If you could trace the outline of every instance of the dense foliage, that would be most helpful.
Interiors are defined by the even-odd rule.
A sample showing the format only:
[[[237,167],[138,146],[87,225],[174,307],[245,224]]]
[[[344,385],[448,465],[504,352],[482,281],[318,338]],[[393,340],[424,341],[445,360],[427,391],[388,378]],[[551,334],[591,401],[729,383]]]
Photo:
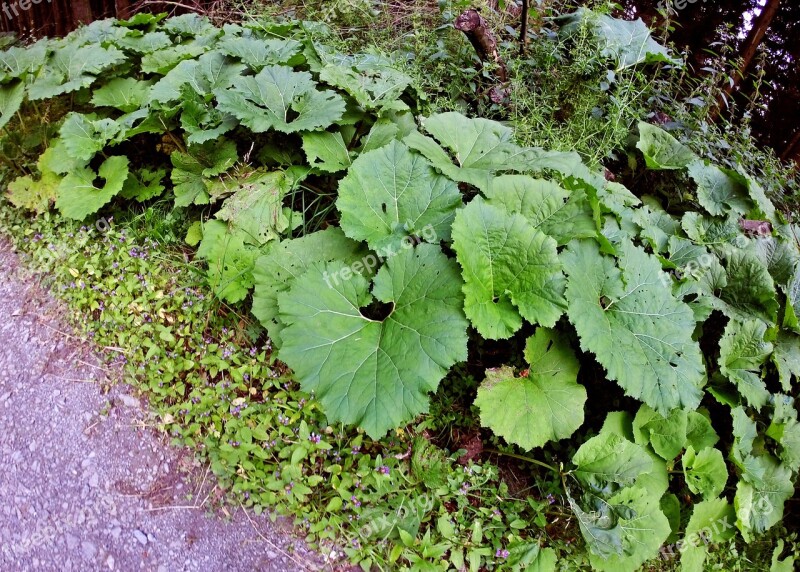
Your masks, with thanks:
[[[585,165],[577,154],[518,145],[512,128],[498,122],[451,112],[414,117],[416,95],[410,78],[379,56],[338,54],[311,40],[305,24],[248,24],[217,27],[194,14],[171,19],[143,14],[127,22],[99,21],[61,40],[45,40],[0,52],[0,127],[9,124],[21,107],[60,97],[69,111],[32,172],[8,184],[8,198],[19,207],[45,214],[53,204],[66,217],[81,221],[116,201],[148,202],[165,194],[198,217],[185,239],[208,264],[208,281],[218,298],[234,304],[252,296],[252,309],[304,390],[313,393],[329,421],[357,425],[375,440],[429,410],[429,397],[456,364],[467,361],[477,345],[501,339],[525,351],[499,367],[486,367],[475,403],[483,425],[527,451],[574,435],[588,415],[605,419],[599,434],[578,445],[570,467],[555,468],[596,570],[635,570],[678,533],[729,540],[733,523],[747,542],[779,522],[800,468],[800,425],[794,401],[800,370],[800,228],[777,209],[743,164],[733,168],[710,164],[657,125],[641,122],[637,129],[640,188],[610,181]],[[678,64],[641,26],[582,11],[566,18],[563,34],[582,26],[596,35],[611,68],[618,70],[651,62]],[[587,400],[588,372],[599,373],[607,390],[625,393],[619,410]],[[694,542],[680,556],[686,570],[701,570],[710,543]],[[518,561],[554,570],[554,551],[543,547]],[[693,501],[687,524],[677,493],[687,489]],[[248,443],[268,441],[269,434],[256,426],[248,429]]]

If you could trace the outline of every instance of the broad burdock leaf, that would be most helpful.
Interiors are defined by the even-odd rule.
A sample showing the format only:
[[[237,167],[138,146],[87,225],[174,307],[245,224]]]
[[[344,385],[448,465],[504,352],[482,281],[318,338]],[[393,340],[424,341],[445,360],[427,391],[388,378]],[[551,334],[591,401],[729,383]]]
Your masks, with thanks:
[[[684,214],[681,220],[681,226],[688,238],[697,244],[705,245],[713,249],[728,244],[735,244],[743,235],[738,223],[738,217],[733,213],[724,219],[704,216],[697,212],[691,211]]]
[[[193,92],[204,96],[209,95],[216,90],[223,90],[237,83],[242,78],[241,73],[246,69],[245,65],[234,61],[219,51],[215,50],[203,54],[197,59],[181,61],[153,86],[150,92],[150,100],[164,104],[180,99],[182,95],[182,88],[187,85]]]
[[[776,323],[779,306],[777,299],[774,282],[767,268],[752,251],[728,247],[725,253],[725,266],[727,278],[727,284],[719,295],[718,308],[727,315],[740,321],[744,321],[757,318],[770,325]]]
[[[739,177],[733,176],[737,173],[713,165],[706,161],[698,159],[688,165],[688,173],[697,185],[697,195],[698,201],[703,208],[712,215],[725,215],[730,212],[741,214],[747,213],[751,207],[747,187],[740,182]]]
[[[0,83],[6,83],[15,79],[21,79],[30,73],[36,73],[44,64],[47,58],[48,51],[51,45],[51,41],[46,39],[42,39],[29,46],[21,47],[13,46],[4,51],[0,51]]]
[[[788,393],[792,391],[792,387],[800,384],[800,336],[794,334],[785,330],[780,330],[773,345],[773,352],[770,357],[776,367],[781,385],[783,390]],[[794,377],[794,384],[791,382]]]
[[[334,65],[327,65],[320,72],[320,80],[342,90],[352,96],[362,108],[372,111],[383,111],[387,110],[402,111],[408,109],[408,105],[400,99],[404,92],[413,82],[412,78],[406,75],[389,65],[362,65],[358,66]]]
[[[738,174],[740,182],[746,186],[751,199],[755,204],[756,208],[748,214],[750,218],[761,219],[766,219],[774,224],[777,222],[775,206],[770,199],[766,196],[766,192],[756,179],[749,175],[742,165],[737,165],[735,172],[730,172],[734,176]]]
[[[238,180],[236,189],[232,195],[226,199],[222,208],[215,215],[218,219],[227,221],[234,227],[244,233],[246,243],[258,246],[279,238],[290,227],[290,221],[284,211],[283,200],[287,193],[294,187],[295,181],[291,175],[281,171],[267,173],[256,171],[245,178]]]
[[[467,358],[467,322],[462,309],[461,279],[455,263],[447,259],[435,245],[423,244],[389,258],[374,279],[371,294],[368,279],[338,261],[312,267],[287,291],[278,295],[281,320],[287,325],[281,334],[283,341],[280,356],[294,371],[304,390],[313,391],[324,408],[330,422],[358,424],[374,439],[384,435],[389,429],[403,425],[428,409],[428,393],[434,391],[451,366]],[[390,306],[389,315],[382,319],[366,317],[364,308],[377,301]]]
[[[25,91],[25,84],[21,81],[17,81],[6,85],[0,85],[0,129],[3,129],[19,110],[24,99]]]
[[[609,572],[633,572],[639,569],[644,562],[656,556],[661,545],[670,534],[669,522],[660,507],[660,498],[642,486],[634,486],[621,489],[607,499],[596,498],[593,510],[583,511],[572,498],[568,498],[571,507],[577,516],[580,529],[589,549],[589,560],[594,570]]]
[[[551,328],[566,309],[566,302],[563,295],[565,283],[556,249],[556,241],[534,228],[523,216],[509,213],[488,204],[481,197],[477,197],[457,214],[452,228],[453,246],[464,277],[465,313],[480,334],[488,339],[505,339],[514,334],[522,325],[524,319]]]
[[[580,365],[565,339],[555,332],[544,328],[539,328],[526,342],[525,357],[530,366],[523,375],[515,376],[512,368],[506,366],[486,371],[486,378],[479,388],[475,402],[480,411],[481,424],[506,440],[525,449],[540,447],[549,441],[564,439],[574,433],[583,422],[583,411],[586,400],[586,390],[576,382]]]
[[[366,241],[373,250],[389,253],[398,249],[412,237],[435,243],[450,238],[450,229],[456,209],[461,205],[461,196],[456,183],[438,174],[424,158],[399,141],[392,141],[388,145],[361,155],[354,161],[346,177],[339,183],[339,196],[335,204],[341,213],[341,228],[350,238]]]
[[[203,97],[191,89],[187,84],[181,87],[181,102],[182,111],[180,117],[181,128],[185,131],[187,144],[193,145],[200,145],[216,139],[235,128],[238,124],[238,119],[228,114],[222,113]]]
[[[797,317],[800,316],[800,268],[799,266],[785,288],[786,298],[783,321],[783,326],[799,334],[800,334],[800,324]]]
[[[756,534],[761,534],[779,522],[783,517],[785,502],[794,495],[794,486],[790,469],[769,456],[764,455],[757,458],[762,468],[761,472],[764,476],[757,478],[752,476],[745,472],[738,483],[734,503],[737,519],[736,524],[746,542],[751,542]]]
[[[126,36],[115,40],[114,44],[122,50],[144,55],[152,53],[166,48],[172,46],[172,42],[168,34],[162,31],[154,31],[144,34],[129,34]]]
[[[279,317],[278,294],[289,290],[298,278],[314,264],[321,264],[337,260],[349,265],[352,270],[358,273],[366,272],[370,274],[378,267],[379,260],[359,243],[346,237],[339,228],[333,227],[295,239],[286,240],[272,247],[267,254],[258,258],[253,271],[255,286],[251,311],[266,329],[276,349],[282,346],[281,332],[284,326]]]
[[[705,379],[705,370],[699,345],[691,338],[695,323],[691,308],[673,297],[669,289],[664,287],[664,276],[659,263],[640,248],[627,243],[620,248],[619,269],[613,259],[601,254],[596,242],[585,240],[571,243],[561,257],[568,278],[566,292],[569,317],[580,337],[582,350],[594,352],[599,363],[606,368],[609,378],[617,381],[627,394],[643,401],[664,415],[675,408],[695,409],[699,404]]]
[[[362,143],[358,151],[363,154],[369,151],[377,149],[389,143],[400,135],[401,130],[398,124],[387,118],[382,118],[374,123],[369,132],[361,139]]]
[[[752,406],[759,409],[766,404],[770,394],[761,375],[761,368],[774,347],[770,342],[765,341],[766,326],[761,320],[748,320],[742,323],[732,319],[727,325],[723,336],[719,344],[720,350],[719,362],[720,372],[736,385],[739,392],[747,401]]]
[[[643,154],[648,168],[658,170],[671,169],[682,169],[695,161],[697,157],[689,148],[678,141],[671,135],[659,127],[640,121],[638,125],[640,138],[636,146]]]
[[[165,188],[161,182],[166,174],[166,169],[151,169],[144,167],[138,170],[130,172],[120,193],[122,197],[139,202],[144,202],[162,194]]]
[[[602,56],[616,60],[618,70],[644,63],[664,63],[682,65],[681,59],[671,57],[667,49],[652,38],[649,27],[639,18],[633,21],[619,19],[584,8],[580,8],[574,12],[557,18],[562,24],[559,30],[560,34],[570,36],[580,33],[584,26],[588,26],[597,42]]]
[[[124,112],[131,112],[143,107],[148,103],[149,99],[150,88],[152,85],[152,81],[143,81],[128,77],[129,78],[115,78],[111,80],[98,89],[94,90],[90,104],[101,107],[112,107],[120,110]]]
[[[219,220],[210,220],[204,224],[202,230],[203,236],[196,255],[208,263],[208,281],[216,296],[231,303],[239,302],[246,297],[254,283],[252,273],[255,260],[259,254],[259,250],[247,246],[244,241],[249,237],[241,231],[230,228],[228,224]]]
[[[695,448],[695,450],[701,450],[708,447],[712,447],[719,441],[719,437],[714,429],[708,416],[700,411],[689,411],[687,417],[687,444]]]
[[[214,26],[208,18],[195,13],[189,13],[166,19],[163,23],[163,29],[167,32],[174,35],[186,37],[194,37],[206,35],[219,35],[222,31]]]
[[[286,66],[267,66],[254,77],[242,77],[236,80],[232,88],[215,92],[220,110],[235,116],[247,127],[256,134],[273,129],[285,133],[316,130],[326,128],[341,118],[345,110],[345,102],[341,96],[330,90],[319,90],[308,72],[296,72]]]
[[[107,48],[97,45],[87,45],[81,46],[76,42],[67,42],[52,54],[45,65],[39,71],[35,81],[28,86],[28,98],[33,101],[52,98],[58,95],[72,92],[89,86],[96,81],[101,74],[110,68],[124,62],[126,57],[122,51],[112,46]]]
[[[632,426],[635,442],[643,446],[649,443],[660,457],[666,460],[672,460],[680,453],[686,443],[688,419],[687,412],[681,409],[673,409],[666,418],[655,411],[646,404],[642,404],[637,413]]]
[[[694,278],[698,278],[703,267],[710,266],[716,258],[708,252],[704,246],[700,246],[687,239],[674,235],[669,238],[667,245],[667,253],[669,257],[669,261],[678,269],[681,275],[687,275]]]
[[[711,544],[718,544],[732,539],[735,534],[735,524],[736,516],[733,507],[724,499],[711,499],[694,504],[691,516],[685,530],[684,541],[680,546],[680,555],[681,571],[686,572],[701,572],[705,571],[704,564]],[[674,550],[670,549],[662,553],[672,558]]]
[[[782,395],[774,395],[774,412],[772,421],[765,434],[781,445],[777,456],[789,469],[796,473],[800,467],[800,423],[798,423],[798,415],[794,405],[794,401],[791,397]]]
[[[332,173],[346,170],[352,163],[349,151],[340,131],[334,133],[324,131],[304,133],[302,137],[304,150],[308,159],[309,165],[322,171]]]
[[[640,236],[645,242],[651,246],[654,252],[663,253],[667,252],[670,238],[680,233],[680,221],[670,215],[659,206],[648,204],[634,212],[631,220],[641,228]]]
[[[51,205],[57,199],[57,191],[62,178],[50,168],[54,156],[57,152],[56,148],[51,146],[38,158],[37,166],[41,176],[36,180],[31,176],[20,177],[8,184],[8,200],[17,207],[34,211],[38,214],[48,211]]]
[[[232,167],[238,159],[238,152],[234,142],[222,139],[190,147],[187,153],[177,151],[172,153],[170,158],[174,168],[171,173],[174,189],[176,206],[187,206],[191,204],[208,204],[215,187],[223,187],[227,195],[235,191],[235,184],[231,182],[229,191],[225,183],[219,180],[215,181],[211,178],[220,175]]]
[[[533,227],[554,238],[559,245],[563,245],[575,238],[594,238],[597,234],[597,229],[593,219],[591,207],[585,193],[580,190],[569,192],[554,182],[522,175],[501,175],[493,180],[491,189],[486,194],[488,204],[500,207],[510,213],[515,213],[523,215]]]
[[[757,238],[753,241],[755,253],[764,266],[766,266],[775,283],[785,289],[793,278],[799,267],[800,261],[800,251],[796,245],[791,242],[780,237],[766,236]]]
[[[693,493],[702,495],[704,499],[712,499],[720,495],[724,489],[728,478],[728,471],[721,451],[712,447],[705,448],[697,452],[690,444],[682,456],[682,463],[686,484]]]
[[[94,114],[84,115],[79,113],[71,112],[65,120],[60,129],[60,137],[65,151],[70,157],[86,164],[99,152],[105,149],[114,138],[119,134],[120,126],[114,119],[100,118]]]
[[[574,474],[586,486],[597,491],[601,491],[606,488],[607,483],[614,483],[621,486],[627,486],[635,484],[639,478],[652,470],[653,462],[643,447],[636,444],[615,433],[605,431],[583,443],[573,457],[572,461],[576,466]]]
[[[88,167],[84,167],[68,174],[59,184],[56,206],[65,217],[77,220],[83,220],[89,215],[97,212],[115,196],[121,191],[128,175],[128,158],[123,156],[114,156],[104,160],[97,173]],[[98,187],[95,182],[98,178],[103,180],[102,187]]]
[[[498,122],[480,118],[468,118],[455,111],[432,115],[422,121],[424,128],[433,138],[424,135],[414,130],[403,139],[406,144],[420,152],[440,171],[453,180],[470,184],[485,192],[491,189],[495,173],[508,171],[527,172],[555,171],[564,176],[584,180],[595,186],[603,186],[603,177],[592,173],[581,161],[578,154],[547,151],[537,148],[523,148],[514,143],[512,129]]]
[[[209,47],[193,44],[171,46],[145,54],[142,58],[140,68],[143,73],[152,74],[164,75],[177,66],[180,62],[194,58],[206,52]]]
[[[217,44],[217,49],[228,56],[239,58],[246,65],[257,72],[269,65],[289,64],[301,51],[303,46],[300,41],[289,39],[263,39],[252,37],[241,37],[225,35]]]

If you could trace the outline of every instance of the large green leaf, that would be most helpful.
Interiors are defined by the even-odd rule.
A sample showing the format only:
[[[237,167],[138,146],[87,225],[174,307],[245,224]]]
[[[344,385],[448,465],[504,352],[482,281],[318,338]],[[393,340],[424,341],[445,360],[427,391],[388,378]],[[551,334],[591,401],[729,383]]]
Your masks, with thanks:
[[[731,380],[750,405],[759,408],[766,404],[770,394],[761,376],[761,368],[774,347],[770,342],[765,341],[766,326],[761,320],[749,320],[742,323],[732,319],[725,328],[725,332],[719,344],[720,350],[719,362],[720,372]]]
[[[735,515],[733,507],[724,499],[714,499],[703,501],[695,504],[685,531],[684,540],[680,547],[681,568],[682,572],[703,572],[705,560],[711,543],[720,543],[732,539],[735,533]]]
[[[56,206],[65,217],[83,221],[88,215],[95,213],[112,199],[115,195],[121,191],[128,175],[128,158],[123,156],[113,156],[105,160],[96,174],[91,168],[84,167],[68,174],[59,185]],[[95,182],[98,178],[104,180],[101,187],[96,186]]]
[[[668,50],[652,38],[650,30],[641,18],[631,21],[616,18],[584,8],[580,8],[574,12],[558,18],[563,22],[559,33],[570,36],[577,33],[585,26],[590,29],[598,44],[602,56],[616,60],[617,70],[643,63],[660,62],[679,65],[681,61],[670,56]]]
[[[749,250],[729,248],[725,258],[725,266],[727,278],[727,286],[721,290],[717,304],[718,308],[729,316],[740,321],[745,321],[758,318],[770,325],[776,323],[779,306],[776,295],[775,285],[766,265],[761,262],[756,254]]]
[[[224,189],[226,195],[232,193],[237,187],[235,180],[229,182],[218,179],[212,179],[226,172],[235,164],[239,157],[235,142],[222,139],[188,147],[187,152],[176,151],[171,154],[171,161],[174,167],[171,174],[176,199],[175,206],[187,206],[191,204],[207,204],[214,191],[214,187],[220,187]]]
[[[728,478],[728,473],[722,453],[719,449],[708,447],[696,452],[692,446],[688,446],[682,457],[682,462],[687,486],[694,494],[700,494],[706,499],[712,499],[720,495],[723,491]]]
[[[687,147],[678,141],[671,135],[659,127],[643,122],[639,122],[640,139],[636,146],[643,154],[648,168],[661,170],[666,169],[681,169],[687,166],[697,159],[694,153]]]
[[[99,118],[94,114],[87,115],[71,112],[61,126],[60,135],[65,150],[71,158],[87,163],[99,152],[105,149],[111,140],[119,133],[120,127],[116,121],[106,118]]]
[[[28,99],[33,100],[39,100],[52,98],[58,95],[72,92],[89,86],[106,70],[125,61],[125,54],[120,50],[112,46],[107,48],[100,45],[81,45],[78,41],[66,42],[52,53],[48,61],[40,70],[35,81],[28,88]]]
[[[586,399],[586,390],[576,382],[579,367],[579,363],[565,339],[552,330],[538,328],[534,335],[527,339],[525,355],[530,367],[522,376],[516,377],[512,368],[508,367],[487,370],[485,379],[478,391],[475,404],[480,410],[481,425],[492,429],[494,433],[525,449],[530,449],[543,446],[547,442],[568,437],[583,424],[583,410]]]
[[[203,96],[208,95],[217,90],[223,90],[241,81],[241,73],[247,68],[243,64],[233,61],[218,50],[202,54],[199,58],[181,61],[172,69],[157,83],[150,89],[150,100],[164,104],[181,98],[183,86],[189,86],[195,93]]]
[[[396,140],[387,145],[358,157],[339,186],[339,195],[336,204],[342,214],[341,227],[348,236],[354,239],[366,241],[372,249],[379,251],[397,251],[412,235],[432,243],[449,239],[451,224],[457,207],[461,205],[461,196],[455,183],[438,174],[422,156],[409,150],[407,146]]]
[[[492,188],[485,194],[489,204],[502,207],[510,213],[517,213],[526,217],[533,227],[556,239],[558,245],[563,245],[575,238],[591,238],[597,236],[597,228],[592,216],[592,211],[585,193],[580,190],[569,192],[554,182],[522,175],[501,175],[492,180]]]
[[[784,391],[789,392],[792,390],[792,378],[794,378],[794,385],[797,385],[800,380],[800,337],[792,333],[781,329],[773,345],[773,352],[771,358],[778,372],[781,385]]]
[[[41,175],[37,181],[31,176],[20,177],[8,184],[8,198],[11,203],[20,208],[26,208],[40,214],[48,210],[57,197],[57,192],[62,178],[50,169],[50,165],[57,151],[55,147],[49,147],[40,157],[37,164]]]
[[[712,215],[724,215],[730,212],[741,214],[747,213],[751,209],[747,188],[739,182],[738,178],[730,176],[728,171],[702,160],[697,160],[688,165],[688,173],[697,185],[697,198],[701,206]]]
[[[208,263],[208,281],[215,294],[220,298],[232,303],[240,301],[246,296],[253,285],[253,265],[259,253],[256,249],[247,246],[245,241],[250,237],[243,232],[230,226],[221,220],[210,220],[202,228],[203,234],[201,243],[197,251],[197,256]]]
[[[643,445],[650,444],[658,455],[665,460],[673,460],[680,452],[686,444],[688,420],[687,412],[681,409],[673,409],[666,418],[655,411],[646,404],[643,404],[637,413],[632,426],[636,443]]]
[[[642,476],[650,472],[653,466],[653,461],[648,455],[644,448],[615,433],[603,431],[598,435],[584,442],[572,458],[572,462],[576,465],[575,476],[586,485],[596,490],[604,490],[608,482],[623,486],[633,485]]]
[[[25,91],[25,86],[23,82],[19,81],[6,85],[0,85],[0,129],[2,129],[14,116],[20,108],[24,99]]]
[[[332,227],[325,230],[309,234],[300,238],[284,241],[272,247],[267,254],[257,259],[253,273],[255,284],[252,307],[252,312],[266,329],[276,348],[282,345],[281,332],[284,324],[279,320],[278,294],[289,290],[300,276],[313,265],[338,260],[352,265],[354,272],[373,271],[378,263],[377,256],[369,253],[358,243],[347,238],[339,228]]]
[[[591,510],[585,511],[572,498],[568,499],[572,509],[577,517],[579,526],[589,549],[589,558],[593,569],[610,572],[633,572],[639,569],[645,561],[657,555],[660,546],[666,540],[670,533],[669,521],[660,508],[660,499],[641,486],[625,487],[606,500],[598,497],[593,499]]]
[[[217,45],[217,49],[226,55],[239,58],[242,62],[254,70],[259,71],[269,65],[288,64],[300,51],[303,45],[296,40],[288,39],[263,39],[252,37],[238,37],[225,35]]]
[[[216,91],[219,109],[236,117],[253,132],[259,133],[273,129],[286,133],[308,130],[324,129],[341,118],[345,109],[344,99],[333,91],[316,89],[316,84],[308,72],[296,72],[286,66],[267,66],[254,77],[239,77],[230,89]]]
[[[467,357],[467,322],[462,309],[461,280],[456,265],[445,257],[437,246],[423,244],[388,259],[376,276],[371,295],[368,280],[340,262],[311,267],[288,291],[278,295],[281,320],[287,325],[281,334],[284,342],[279,355],[293,370],[305,390],[314,391],[331,421],[357,424],[375,439],[428,409],[428,392],[434,391],[451,366]],[[375,301],[390,305],[389,315],[382,319],[365,317],[363,309]]]
[[[412,83],[413,79],[388,65],[339,65],[329,64],[320,71],[320,80],[343,90],[353,97],[362,108],[369,110],[392,110],[401,111],[409,108],[400,98],[403,93]]]
[[[778,523],[782,519],[784,511],[784,503],[795,494],[791,471],[767,455],[757,457],[763,473],[762,478],[751,478],[746,472],[738,483],[734,503],[737,519],[736,524],[745,540],[749,542],[753,540],[753,535],[762,533]]]
[[[104,84],[101,88],[94,90],[91,101],[92,105],[111,107],[118,109],[124,112],[131,112],[145,106],[149,100],[149,95],[152,82],[139,80],[128,77],[126,78],[115,78]]]
[[[493,176],[497,172],[509,171],[528,172],[548,169],[560,172],[565,176],[573,176],[594,181],[592,174],[581,162],[577,154],[544,151],[536,148],[521,148],[513,142],[513,130],[498,122],[480,118],[468,118],[455,111],[432,115],[423,121],[424,127],[436,140],[415,131],[405,137],[404,142],[424,155],[434,167],[453,180],[471,184],[485,192],[491,189]]]
[[[331,133],[326,131],[320,132],[311,132],[303,134],[303,147],[310,165],[322,171],[334,173],[347,169],[352,163],[349,150],[340,132]]]
[[[779,459],[791,470],[796,473],[800,467],[800,425],[797,412],[794,406],[794,400],[787,396],[776,395],[774,415],[771,423],[767,430],[766,434],[780,444]]]
[[[693,409],[699,404],[705,379],[705,370],[699,345],[691,338],[695,323],[691,308],[673,297],[664,284],[660,264],[640,248],[627,244],[620,248],[619,269],[612,258],[602,255],[596,243],[586,240],[571,243],[561,258],[568,276],[566,292],[569,316],[581,339],[581,348],[595,354],[599,363],[607,369],[609,378],[618,381],[627,394],[643,401],[663,415],[678,407]]]
[[[508,338],[521,327],[523,319],[551,328],[565,310],[564,279],[554,240],[536,229],[521,215],[511,214],[485,203],[482,198],[477,197],[458,213],[453,224],[453,247],[463,271],[466,315],[482,336],[492,339]]]
[[[0,83],[7,83],[12,80],[17,79],[21,79],[27,74],[37,72],[45,62],[51,43],[46,39],[42,39],[28,46],[13,46],[5,50],[0,51]]]

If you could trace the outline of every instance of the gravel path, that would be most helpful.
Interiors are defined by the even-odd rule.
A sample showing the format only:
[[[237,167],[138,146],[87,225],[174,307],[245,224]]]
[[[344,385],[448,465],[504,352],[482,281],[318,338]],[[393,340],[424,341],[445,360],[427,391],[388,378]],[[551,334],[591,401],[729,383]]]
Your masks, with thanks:
[[[111,570],[167,572],[180,571],[291,571],[321,569],[319,557],[291,538],[286,528],[238,509],[227,520],[221,513],[209,514],[208,508],[217,491],[204,467],[199,467],[188,452],[170,448],[146,424],[153,424],[139,400],[121,385],[111,385],[101,364],[58,318],[65,311],[29,278],[21,278],[16,257],[6,242],[0,239],[0,500],[0,571],[7,572],[34,570],[66,572]]]

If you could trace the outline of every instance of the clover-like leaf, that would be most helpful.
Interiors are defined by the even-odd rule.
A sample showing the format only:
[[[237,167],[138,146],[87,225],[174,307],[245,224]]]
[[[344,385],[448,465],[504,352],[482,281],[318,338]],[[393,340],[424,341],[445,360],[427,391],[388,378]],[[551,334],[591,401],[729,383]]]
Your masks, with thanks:
[[[332,227],[298,238],[284,241],[272,247],[268,253],[258,258],[253,271],[255,286],[251,311],[267,330],[274,346],[278,348],[282,345],[281,332],[284,326],[279,317],[278,294],[289,290],[298,278],[313,265],[338,260],[350,265],[357,274],[367,269],[373,271],[379,262],[374,254],[369,254],[361,244],[346,237],[339,228]]]
[[[59,185],[56,206],[65,217],[77,220],[83,220],[89,215],[98,211],[122,190],[128,175],[128,158],[123,156],[114,156],[104,160],[96,174],[91,168],[84,167],[68,174]],[[102,186],[96,186],[96,179],[102,179]]]
[[[461,196],[455,183],[435,172],[426,160],[399,141],[392,141],[387,145],[359,156],[354,162],[347,175],[340,183],[336,206],[342,214],[341,227],[348,236],[354,239],[366,241],[372,249],[394,251],[412,236],[431,242],[450,238],[450,227],[457,207],[461,205]]]
[[[344,99],[333,91],[317,89],[316,84],[308,72],[297,72],[286,66],[266,66],[254,77],[239,77],[230,89],[216,91],[219,109],[236,117],[253,132],[260,133],[273,129],[286,133],[308,130],[324,129],[341,118],[345,109]]]
[[[601,254],[596,243],[586,240],[572,242],[561,257],[568,278],[566,292],[570,321],[576,326],[583,350],[593,352],[600,364],[606,368],[609,378],[618,381],[627,394],[643,401],[665,416],[674,408],[695,409],[699,404],[705,379],[705,369],[699,345],[691,338],[695,323],[692,311],[687,305],[674,298],[669,289],[664,287],[661,266],[655,258],[629,243],[620,248],[619,269],[612,259]]]
[[[510,366],[487,370],[485,380],[479,388],[475,404],[480,410],[481,424],[512,443],[527,449],[543,446],[547,442],[568,437],[583,424],[583,411],[587,392],[576,380],[580,364],[565,340],[554,331],[539,327],[534,335],[527,340],[525,354],[530,367],[523,376],[516,377]]]
[[[492,339],[508,338],[521,327],[523,319],[551,328],[563,313],[566,306],[563,294],[565,284],[554,240],[536,229],[521,215],[511,214],[487,204],[481,197],[477,197],[458,213],[453,224],[453,246],[464,275],[465,313],[482,336]]]
[[[450,367],[467,357],[467,322],[462,309],[461,280],[456,265],[445,257],[437,246],[423,244],[388,259],[376,276],[371,295],[368,280],[339,261],[312,267],[288,291],[278,295],[281,320],[287,325],[281,333],[283,341],[280,356],[294,371],[304,390],[314,392],[331,421],[360,425],[374,439],[428,409],[428,392],[434,391]],[[375,314],[365,309],[376,300],[388,307]]]

